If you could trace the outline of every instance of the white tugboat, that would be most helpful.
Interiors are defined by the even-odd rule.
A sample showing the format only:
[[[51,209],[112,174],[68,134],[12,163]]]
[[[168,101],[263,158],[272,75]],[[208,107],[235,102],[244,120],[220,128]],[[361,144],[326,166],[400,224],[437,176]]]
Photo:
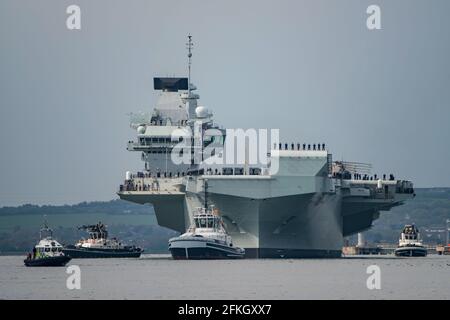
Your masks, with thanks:
[[[420,237],[420,233],[418,229],[415,225],[406,225],[403,230],[400,237],[399,241],[399,245],[395,252],[395,256],[419,257],[423,257],[427,255],[427,247],[423,246],[422,241]]]
[[[203,208],[198,208],[193,218],[193,223],[187,232],[178,237],[173,238],[169,240],[169,249],[174,259],[232,259],[243,258],[245,254],[245,250],[241,248],[233,246],[232,239],[225,230],[223,222],[219,214],[218,208],[208,207],[206,198],[207,190],[207,183],[205,180],[205,204]]]
[[[71,257],[65,255],[62,250],[63,246],[57,241],[53,238],[53,234],[52,229],[49,228],[46,221],[40,231],[40,240],[38,244],[33,248],[32,253],[28,253],[27,259],[24,260],[24,264],[27,266],[65,266],[71,259]]]
[[[107,230],[105,225],[100,222],[95,225],[84,225],[78,228],[88,231],[89,235],[89,239],[82,239],[75,245],[68,246],[63,249],[64,253],[73,258],[138,258],[143,251],[141,248],[133,246],[125,246],[115,238],[109,239]]]

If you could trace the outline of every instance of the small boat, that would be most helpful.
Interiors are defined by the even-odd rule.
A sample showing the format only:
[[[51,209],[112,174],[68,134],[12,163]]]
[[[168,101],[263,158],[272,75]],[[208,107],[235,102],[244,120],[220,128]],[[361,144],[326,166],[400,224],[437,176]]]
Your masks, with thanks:
[[[197,208],[197,211],[193,218],[194,222],[187,232],[178,237],[173,238],[169,240],[169,249],[174,259],[224,259],[243,258],[245,254],[245,250],[241,248],[233,246],[232,239],[225,231],[222,220],[218,214],[213,209]]]
[[[89,233],[89,238],[80,240],[77,244],[64,247],[63,252],[67,255],[73,258],[139,258],[143,251],[141,248],[134,246],[125,246],[115,238],[108,239],[108,232],[105,225],[100,222],[98,224],[92,225],[84,225],[78,228],[85,230]]]
[[[57,241],[53,238],[53,234],[52,230],[48,226],[46,222],[45,222],[43,227],[40,231],[40,240],[38,244],[33,248],[33,252],[28,254],[28,258],[24,260],[24,264],[29,267],[48,266],[65,266],[71,259],[71,257],[65,255],[62,250],[63,246]]]
[[[403,230],[400,237],[399,242],[399,246],[395,250],[395,256],[418,257],[423,257],[427,255],[427,248],[423,245],[418,228],[414,225],[406,225]]]
[[[243,258],[245,255],[245,249],[233,246],[232,239],[226,232],[223,221],[219,215],[219,211],[212,206],[208,208],[207,204],[206,195],[207,184],[205,180],[205,206],[197,209],[194,215],[192,224],[187,232],[178,237],[169,239],[169,249],[174,259],[232,259]]]

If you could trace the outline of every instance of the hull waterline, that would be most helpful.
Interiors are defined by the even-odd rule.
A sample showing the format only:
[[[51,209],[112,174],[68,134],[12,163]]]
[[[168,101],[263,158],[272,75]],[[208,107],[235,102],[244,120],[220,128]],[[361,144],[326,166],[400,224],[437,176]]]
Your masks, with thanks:
[[[423,257],[427,256],[427,249],[423,247],[400,247],[395,250],[395,254],[396,256],[409,257]]]
[[[169,246],[169,250],[171,253],[173,258],[177,260],[184,260],[221,259],[240,259],[245,257],[245,251],[239,248],[232,247],[228,247],[220,244],[214,243],[208,241],[196,240],[172,240]]]

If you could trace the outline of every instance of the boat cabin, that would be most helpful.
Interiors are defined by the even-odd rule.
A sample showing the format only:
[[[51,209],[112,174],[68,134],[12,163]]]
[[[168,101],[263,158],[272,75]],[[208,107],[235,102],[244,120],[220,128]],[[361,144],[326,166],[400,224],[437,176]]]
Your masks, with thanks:
[[[47,239],[43,239],[35,246],[36,250],[36,254],[40,256],[48,256],[61,255],[63,247],[56,241],[50,238],[45,238]]]
[[[201,231],[208,232],[224,232],[224,227],[223,222],[219,214],[218,209],[213,207],[207,209],[203,207],[199,207],[194,215],[193,219],[193,223],[190,229],[197,232]],[[205,228],[207,230],[201,230]]]
[[[60,243],[53,239],[53,234],[52,229],[49,228],[45,222],[44,227],[40,231],[40,239],[39,243],[35,247],[35,251],[36,257],[42,257],[57,256],[64,255],[62,251],[63,247]]]
[[[403,230],[400,237],[399,242],[399,246],[422,246],[422,241],[420,235],[419,229],[414,225],[406,225]]]
[[[402,235],[402,239],[405,240],[419,240],[419,232],[418,228],[414,225],[406,225],[403,230]]]

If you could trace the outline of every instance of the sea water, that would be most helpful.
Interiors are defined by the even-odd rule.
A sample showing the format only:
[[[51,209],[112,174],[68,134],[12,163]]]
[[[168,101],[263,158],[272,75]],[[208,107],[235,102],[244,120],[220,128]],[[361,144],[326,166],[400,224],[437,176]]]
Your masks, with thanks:
[[[144,255],[138,259],[74,259],[65,267],[50,267],[30,268],[23,265],[23,256],[0,256],[0,299],[450,299],[450,256],[430,255],[424,258],[400,258],[393,256],[376,256],[350,257],[338,259],[265,259],[182,261],[176,261],[165,255]],[[79,289],[69,289],[68,278],[73,275],[66,272],[69,265],[79,266]],[[373,270],[378,270],[375,275]]]

